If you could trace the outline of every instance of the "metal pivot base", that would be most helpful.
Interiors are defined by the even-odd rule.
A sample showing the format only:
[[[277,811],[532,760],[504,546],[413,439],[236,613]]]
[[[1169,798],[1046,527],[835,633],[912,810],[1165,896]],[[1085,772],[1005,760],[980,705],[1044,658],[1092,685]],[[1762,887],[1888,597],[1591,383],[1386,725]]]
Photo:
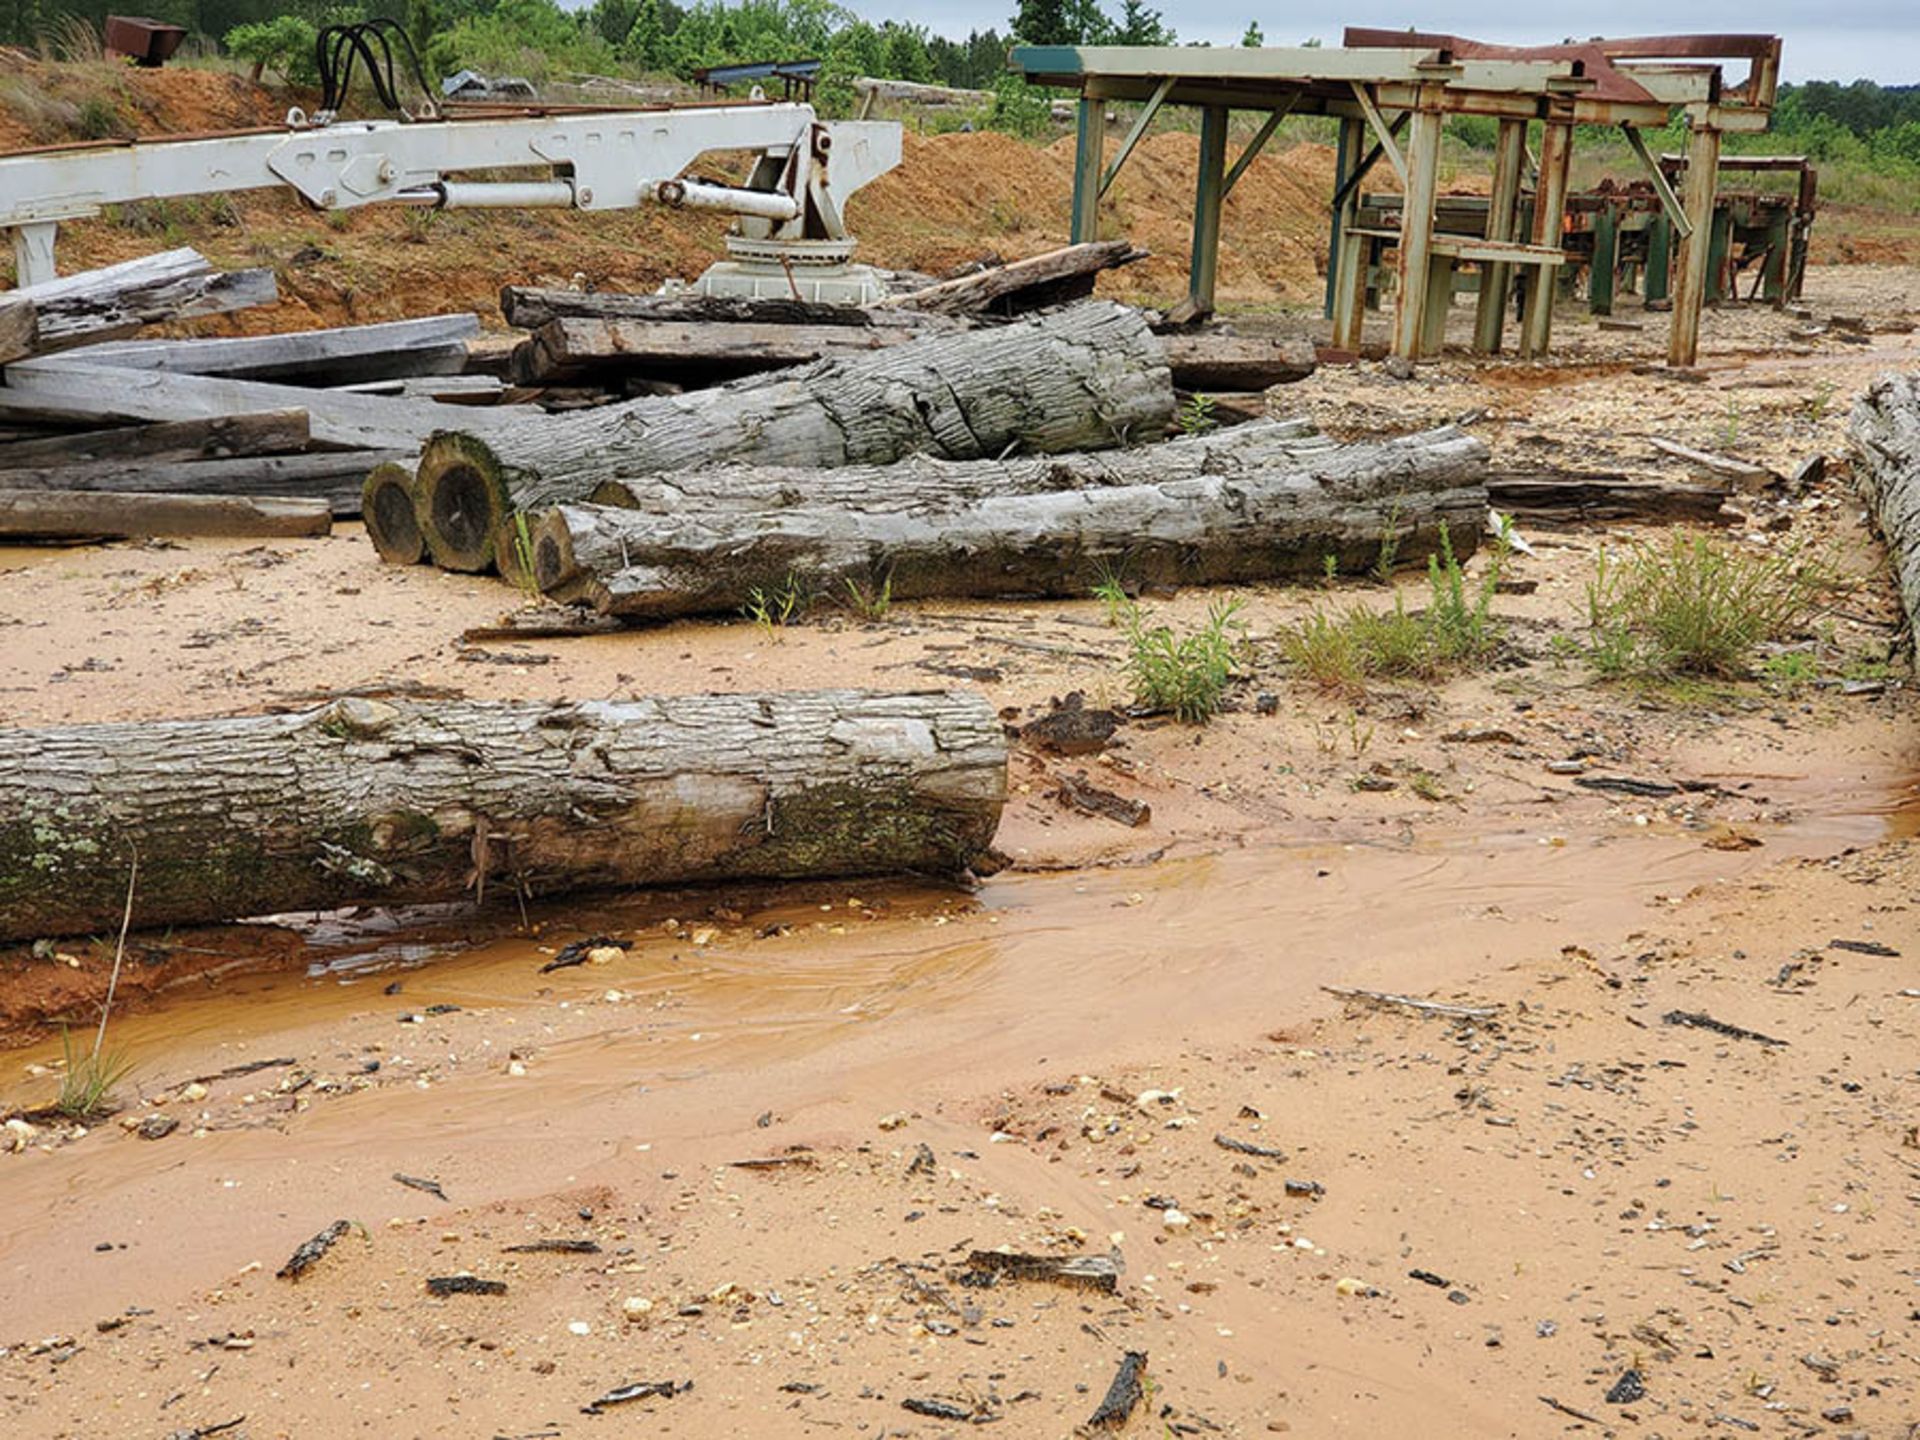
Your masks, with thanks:
[[[806,303],[855,306],[871,305],[889,293],[884,280],[873,267],[849,262],[853,242],[802,242],[790,244],[727,237],[731,258],[714,264],[691,285],[692,292],[712,298],[757,299],[796,299]]]

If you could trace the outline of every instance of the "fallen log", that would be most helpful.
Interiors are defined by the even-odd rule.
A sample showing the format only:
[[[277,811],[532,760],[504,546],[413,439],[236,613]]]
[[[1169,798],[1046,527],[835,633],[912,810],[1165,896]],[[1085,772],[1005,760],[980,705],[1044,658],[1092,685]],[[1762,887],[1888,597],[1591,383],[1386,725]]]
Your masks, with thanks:
[[[338,385],[418,376],[458,374],[466,365],[466,340],[479,334],[479,319],[471,314],[454,314],[358,326],[234,338],[140,341],[95,346],[88,351],[86,362],[126,368],[320,385]]]
[[[1722,507],[1730,492],[1724,485],[1638,480],[1616,473],[1586,473],[1544,469],[1493,473],[1487,479],[1489,502],[1494,508],[1534,523],[1588,523],[1625,521],[1727,523]]]
[[[182,248],[13,290],[7,297],[7,306],[31,305],[35,315],[35,336],[28,350],[0,350],[0,363],[129,335],[148,324],[196,317],[274,303],[278,297],[273,271],[261,268],[220,274],[196,251]]]
[[[1309,378],[1318,366],[1313,342],[1305,337],[1273,338],[1198,331],[1165,333],[1161,336],[1176,386],[1183,390],[1259,391]]]
[[[109,539],[147,537],[287,537],[324,536],[330,532],[332,517],[326,500],[194,494],[127,494],[66,490],[25,490],[0,488],[0,536],[9,539]]]
[[[353,905],[499,899],[579,888],[911,871],[958,873],[990,843],[1004,801],[1006,744],[996,713],[977,694],[821,691],[544,704],[422,703],[345,699],[297,714],[0,731],[0,941],[97,932],[120,925],[134,855],[133,925],[148,927]]]
[[[754,324],[624,319],[559,318],[547,322],[516,350],[509,370],[512,381],[524,385],[568,382],[587,376],[653,375],[674,378],[691,385],[806,364],[829,356],[858,354],[904,343],[929,332],[907,325]]]
[[[1173,393],[1161,346],[1136,312],[1097,302],[984,330],[935,335],[866,356],[834,360],[688,395],[646,398],[584,412],[527,418],[484,435],[454,429],[431,438],[415,475],[416,516],[434,561],[449,569],[478,571],[495,562],[495,538],[511,513],[586,498],[604,481],[644,471],[677,471],[735,461],[827,467],[889,462],[914,452],[967,460],[1018,449],[1043,452],[1105,448],[1164,429],[1173,411]]]
[[[412,452],[355,450],[256,456],[153,464],[139,459],[104,461],[96,464],[0,470],[0,486],[21,491],[71,491],[132,496],[175,494],[271,497],[323,501],[336,519],[359,515],[369,466],[412,459]]]
[[[799,582],[819,593],[886,593],[896,600],[945,596],[1083,596],[1107,573],[1142,583],[1198,585],[1320,575],[1329,562],[1350,573],[1377,563],[1384,537],[1392,533],[1402,560],[1414,562],[1437,550],[1443,525],[1461,556],[1476,547],[1486,521],[1485,446],[1459,430],[1447,429],[1370,445],[1333,448],[1260,466],[1202,464],[1196,476],[1153,483],[990,496],[957,506],[904,505],[882,492],[865,507],[801,504],[763,514],[715,509],[654,513],[590,505],[558,505],[534,526],[535,580],[554,599],[588,602],[601,612],[643,620],[737,610],[753,591]]]
[[[1146,258],[1148,253],[1123,240],[1084,242],[882,299],[874,308],[914,310],[954,315],[974,315],[1035,309],[1090,295],[1099,272]]]
[[[0,471],[138,460],[152,464],[293,452],[305,449],[311,438],[306,411],[294,409],[58,434],[0,444]]]
[[[909,326],[930,332],[957,328],[963,322],[909,310],[887,310],[811,302],[786,297],[746,298],[705,296],[691,291],[647,295],[509,286],[501,290],[501,310],[508,325],[532,331],[558,319],[585,319],[756,325],[809,325],[851,328]]]
[[[392,564],[418,564],[426,558],[425,541],[415,515],[412,491],[414,474],[407,464],[388,460],[377,465],[365,476],[360,495],[360,513],[364,518],[368,535],[381,559]]]
[[[1653,448],[1686,464],[1696,472],[1728,479],[1748,493],[1757,493],[1781,481],[1781,477],[1766,467],[1725,455],[1702,451],[1659,437],[1650,437],[1649,442]]]
[[[1855,406],[1850,417],[1853,479],[1866,501],[1886,545],[1911,628],[1920,631],[1920,373],[1878,375]]]

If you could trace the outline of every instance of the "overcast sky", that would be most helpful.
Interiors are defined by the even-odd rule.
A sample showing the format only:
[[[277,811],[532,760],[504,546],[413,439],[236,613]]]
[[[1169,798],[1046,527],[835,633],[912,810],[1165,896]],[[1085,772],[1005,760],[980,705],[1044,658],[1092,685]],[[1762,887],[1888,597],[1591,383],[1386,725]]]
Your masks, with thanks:
[[[1885,84],[1920,83],[1920,0],[1690,0],[1614,0],[1589,12],[1588,25],[1603,22],[1609,35],[1770,31],[1784,35],[1783,76],[1789,80],[1866,78]],[[1291,44],[1315,36],[1335,45],[1345,24],[1385,27],[1415,26],[1499,43],[1548,44],[1566,38],[1566,7],[1521,0],[1370,0],[1351,4],[1276,7],[1246,0],[1172,0],[1158,7],[1182,40],[1236,44],[1250,19],[1259,21],[1269,44]],[[1007,28],[1016,0],[851,0],[851,7],[875,22],[888,18],[912,21],[956,39],[974,28]],[[1118,11],[1118,0],[1106,0],[1109,13]]]

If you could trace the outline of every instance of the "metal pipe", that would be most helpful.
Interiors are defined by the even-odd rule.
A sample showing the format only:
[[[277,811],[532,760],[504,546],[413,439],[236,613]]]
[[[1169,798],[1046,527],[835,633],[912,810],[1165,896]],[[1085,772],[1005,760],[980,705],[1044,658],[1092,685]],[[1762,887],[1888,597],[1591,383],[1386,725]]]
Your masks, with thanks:
[[[668,207],[716,210],[782,222],[793,219],[799,212],[798,202],[791,196],[778,191],[764,191],[708,184],[689,180],[669,180],[658,183],[655,192],[656,198]]]
[[[471,182],[442,182],[436,187],[442,195],[442,207],[448,209],[483,208],[571,208],[576,204],[573,182],[562,180],[545,181]]]

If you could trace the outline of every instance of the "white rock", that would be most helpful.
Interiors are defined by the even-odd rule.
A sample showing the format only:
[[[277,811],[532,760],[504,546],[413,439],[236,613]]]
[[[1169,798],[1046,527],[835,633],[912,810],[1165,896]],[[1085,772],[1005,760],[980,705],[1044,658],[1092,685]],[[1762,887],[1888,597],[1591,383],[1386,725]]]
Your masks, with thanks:
[[[1191,1218],[1177,1209],[1169,1208],[1162,1213],[1162,1223],[1164,1228],[1170,1231],[1183,1231],[1190,1227],[1192,1223]]]
[[[627,1321],[639,1325],[649,1324],[654,1308],[654,1301],[644,1296],[629,1296],[624,1300],[622,1308]]]

